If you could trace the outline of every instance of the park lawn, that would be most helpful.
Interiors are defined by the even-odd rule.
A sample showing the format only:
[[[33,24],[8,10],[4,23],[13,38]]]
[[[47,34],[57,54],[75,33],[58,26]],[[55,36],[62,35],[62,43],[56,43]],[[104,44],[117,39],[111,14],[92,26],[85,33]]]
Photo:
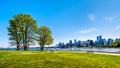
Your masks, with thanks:
[[[120,68],[120,56],[112,56],[108,55],[94,54],[90,54],[78,52],[61,51],[54,51],[54,53],[53,53],[50,51],[42,51],[44,52],[38,51],[8,51],[0,50],[0,68]]]

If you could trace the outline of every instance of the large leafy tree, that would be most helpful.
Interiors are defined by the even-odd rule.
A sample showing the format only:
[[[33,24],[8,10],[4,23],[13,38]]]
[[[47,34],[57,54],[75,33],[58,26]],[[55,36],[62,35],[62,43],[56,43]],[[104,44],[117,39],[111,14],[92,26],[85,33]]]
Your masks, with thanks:
[[[17,14],[19,15],[15,15],[12,17],[14,18],[9,20],[10,24],[9,28],[8,26],[8,30],[10,37],[9,39],[13,42],[14,40],[15,42],[13,43],[16,43],[18,51],[21,44],[24,46],[24,50],[27,50],[29,45],[32,43],[33,43],[34,35],[37,29],[36,21],[28,14]]]
[[[46,26],[42,26],[38,28],[38,39],[37,40],[39,44],[41,49],[40,49],[42,52],[45,45],[49,45],[53,43],[53,39],[51,30],[47,27]]]
[[[10,44],[15,45],[16,45],[17,50],[19,50],[20,46],[21,37],[20,28],[20,23],[17,23],[18,19],[13,20],[12,18],[10,21],[9,19],[10,26],[8,28],[8,33],[9,31],[8,35],[10,35],[9,40],[11,40]],[[15,19],[17,16],[14,16]]]

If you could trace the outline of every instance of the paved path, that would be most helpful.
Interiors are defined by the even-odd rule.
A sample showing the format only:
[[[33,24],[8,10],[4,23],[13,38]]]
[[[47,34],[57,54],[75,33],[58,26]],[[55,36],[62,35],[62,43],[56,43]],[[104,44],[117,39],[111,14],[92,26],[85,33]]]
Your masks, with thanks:
[[[98,54],[110,55],[119,56],[120,56],[120,53],[116,53],[112,52],[114,53],[110,52],[90,52],[92,51],[88,52],[88,50],[86,53]]]
[[[72,51],[75,52],[80,52],[87,53],[96,54],[100,54],[109,55],[120,56],[120,53],[116,53],[108,52],[94,52],[82,51]],[[70,52],[70,51],[69,50],[69,52]]]
[[[115,53],[111,53],[99,52],[94,52],[94,54],[100,54],[109,55],[120,56],[120,54]]]

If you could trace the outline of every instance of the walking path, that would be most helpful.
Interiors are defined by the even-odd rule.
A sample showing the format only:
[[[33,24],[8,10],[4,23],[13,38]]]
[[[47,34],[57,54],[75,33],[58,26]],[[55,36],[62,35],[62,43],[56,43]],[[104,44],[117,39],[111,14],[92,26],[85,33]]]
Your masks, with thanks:
[[[80,52],[93,54],[100,54],[109,55],[120,56],[120,53],[114,52],[98,52],[86,51],[72,51],[75,52]]]
[[[115,53],[111,53],[103,52],[94,52],[94,54],[100,54],[109,55],[120,56],[120,54]]]

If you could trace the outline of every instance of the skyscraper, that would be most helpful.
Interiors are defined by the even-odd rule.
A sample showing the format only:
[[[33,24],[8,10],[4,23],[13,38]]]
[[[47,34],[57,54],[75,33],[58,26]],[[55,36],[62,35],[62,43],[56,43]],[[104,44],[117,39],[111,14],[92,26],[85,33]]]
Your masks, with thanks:
[[[97,45],[102,45],[102,36],[100,35],[101,36],[97,36]]]
[[[114,40],[109,38],[107,43],[108,45],[112,45],[114,41]]]
[[[74,46],[77,46],[77,42],[75,38],[74,41]]]
[[[103,43],[102,43],[105,47],[107,44],[107,43],[106,39],[102,39],[102,40]]]
[[[80,47],[81,45],[81,41],[80,40],[77,42],[77,46]]]
[[[72,40],[69,40],[69,44],[71,48],[72,46]]]

